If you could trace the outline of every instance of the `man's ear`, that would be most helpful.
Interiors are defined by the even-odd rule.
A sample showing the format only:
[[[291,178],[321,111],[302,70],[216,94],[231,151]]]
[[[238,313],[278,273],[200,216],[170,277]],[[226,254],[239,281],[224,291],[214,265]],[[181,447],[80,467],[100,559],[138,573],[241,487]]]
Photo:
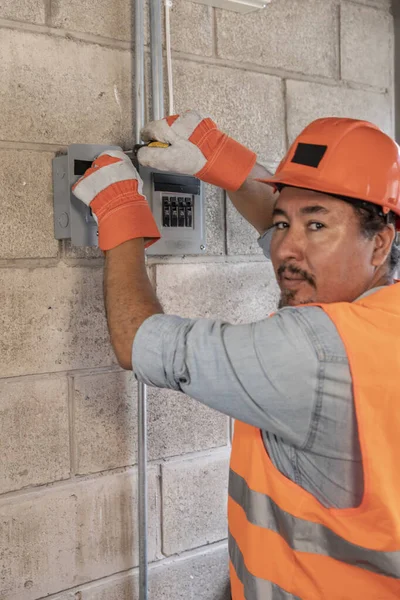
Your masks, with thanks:
[[[381,231],[375,234],[374,241],[374,249],[372,257],[372,265],[378,267],[385,263],[390,253],[393,242],[395,238],[396,232],[393,224],[387,224]]]

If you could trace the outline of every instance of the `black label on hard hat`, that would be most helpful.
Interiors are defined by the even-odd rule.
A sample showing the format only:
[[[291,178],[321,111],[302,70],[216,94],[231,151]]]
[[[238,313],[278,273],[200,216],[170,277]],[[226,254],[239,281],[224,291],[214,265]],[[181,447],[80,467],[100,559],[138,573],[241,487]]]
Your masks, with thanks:
[[[302,143],[298,143],[295,153],[292,160],[293,163],[299,164],[316,168],[318,167],[328,147],[324,145],[308,144]]]

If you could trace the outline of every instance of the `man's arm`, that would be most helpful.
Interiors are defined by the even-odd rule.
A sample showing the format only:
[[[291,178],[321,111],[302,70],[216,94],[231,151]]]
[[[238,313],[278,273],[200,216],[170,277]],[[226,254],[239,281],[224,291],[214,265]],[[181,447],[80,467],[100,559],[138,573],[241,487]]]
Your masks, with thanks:
[[[257,230],[260,235],[272,226],[272,211],[278,194],[274,192],[272,187],[267,184],[256,181],[256,179],[270,177],[271,175],[266,168],[259,164],[256,164],[243,184],[236,192],[228,191],[228,195],[232,203],[241,215]]]
[[[106,254],[104,285],[106,311],[112,344],[119,363],[125,369],[132,369],[131,351],[136,332],[144,321],[152,315],[163,312],[150,283],[146,270],[144,249],[159,238],[160,234],[146,199],[142,194],[142,181],[131,161],[122,150],[109,150],[99,155],[85,173],[72,188],[75,196],[90,207],[98,223],[99,246]]]
[[[142,238],[128,241],[107,252],[106,256],[104,280],[104,293],[107,319],[112,345],[120,366],[126,369],[132,369],[132,346],[137,330],[147,318],[155,314],[163,313],[162,307],[157,298],[147,274],[144,251],[144,241]]]
[[[269,432],[300,448],[305,446],[314,422],[313,417],[320,391],[320,373],[324,371],[324,364],[320,363],[318,355],[320,341],[315,346],[299,310],[286,309],[276,313],[273,317],[254,323],[234,325],[216,319],[191,319],[170,315],[153,315],[144,322],[138,331],[133,344],[132,355],[133,372],[138,380],[150,386],[180,391],[210,407],[234,418]],[[333,335],[337,335],[334,325],[320,308],[310,306],[309,311],[320,314],[323,321],[322,330],[325,335],[325,324],[333,329]],[[338,376],[335,384],[339,385]]]

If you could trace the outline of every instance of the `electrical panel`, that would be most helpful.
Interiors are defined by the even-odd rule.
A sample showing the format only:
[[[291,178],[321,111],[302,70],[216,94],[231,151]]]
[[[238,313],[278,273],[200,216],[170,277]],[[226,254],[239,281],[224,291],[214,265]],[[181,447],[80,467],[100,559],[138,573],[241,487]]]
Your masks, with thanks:
[[[143,192],[148,200],[161,235],[161,239],[147,249],[147,255],[166,255],[203,254],[206,246],[205,235],[204,185],[200,180],[194,177],[162,172],[147,168],[141,167],[140,172],[143,182]]]
[[[139,172],[143,182],[143,192],[149,202],[162,238],[146,250],[147,255],[169,255],[202,254],[206,249],[205,232],[204,184],[194,177],[171,173],[167,173],[139,166]],[[72,194],[72,186],[85,172],[91,165],[96,156],[107,150],[120,148],[114,146],[79,144],[68,146],[67,154],[56,157],[53,162],[54,208],[54,229],[56,239],[70,239],[73,246],[97,246],[97,224],[89,208]],[[128,157],[132,158],[131,153],[127,152]]]

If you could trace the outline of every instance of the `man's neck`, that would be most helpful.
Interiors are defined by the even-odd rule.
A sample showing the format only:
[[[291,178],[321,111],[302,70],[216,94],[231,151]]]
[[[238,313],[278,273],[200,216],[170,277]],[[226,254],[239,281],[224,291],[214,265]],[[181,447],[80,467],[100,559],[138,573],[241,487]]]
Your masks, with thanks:
[[[379,268],[374,275],[366,292],[373,289],[390,285],[394,283],[394,279],[389,274],[386,269],[383,273]]]

